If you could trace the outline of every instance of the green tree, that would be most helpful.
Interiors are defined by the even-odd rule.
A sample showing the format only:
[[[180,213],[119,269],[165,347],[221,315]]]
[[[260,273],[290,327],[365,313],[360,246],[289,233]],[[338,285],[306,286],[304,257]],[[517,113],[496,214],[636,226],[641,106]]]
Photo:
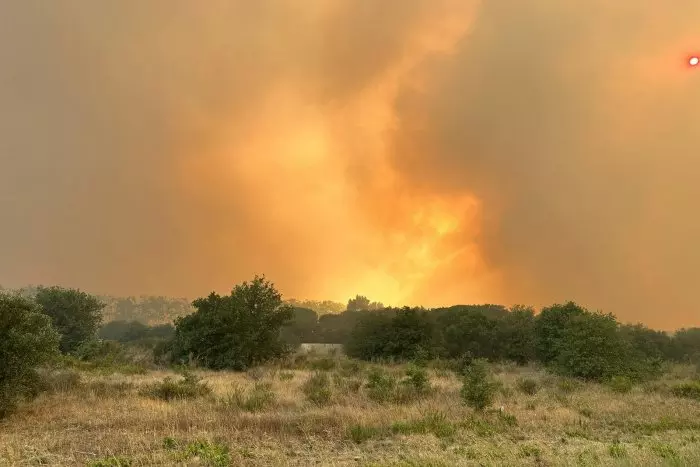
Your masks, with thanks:
[[[473,408],[477,411],[482,411],[487,408],[493,403],[499,384],[491,375],[488,369],[487,362],[483,359],[477,359],[472,362],[470,366],[466,369],[460,394],[465,404]]]
[[[79,290],[56,287],[39,287],[36,292],[35,299],[45,313],[51,318],[53,325],[61,336],[59,347],[62,352],[67,353],[74,351],[83,343],[94,338],[102,319],[102,314],[105,304],[95,297]]]
[[[536,349],[535,326],[535,316],[532,308],[519,305],[515,305],[511,310],[503,319],[498,329],[499,340],[501,343],[501,356],[507,360],[511,360],[521,365],[523,365],[535,359]]]
[[[59,335],[51,325],[51,321],[34,302],[26,298],[11,294],[0,293],[0,418],[8,414],[15,406],[18,400],[30,397],[35,394],[37,378],[35,368],[58,354]]]
[[[353,329],[345,348],[348,355],[357,358],[368,360],[379,358],[393,358],[401,360],[407,360],[425,356],[430,353],[432,340],[432,324],[427,318],[427,312],[421,309],[405,307],[401,309],[387,309],[379,311],[364,312]]]
[[[354,311],[375,310],[379,310],[385,307],[381,302],[372,302],[365,296],[358,295],[354,298],[349,300],[347,306],[347,311]]]
[[[577,316],[581,316],[587,313],[585,309],[575,303],[570,301],[565,304],[557,304],[544,308],[538,316],[535,322],[536,346],[537,358],[544,363],[551,363],[557,358],[563,345],[562,340],[565,338],[571,319]]]
[[[293,318],[293,311],[291,306],[283,304],[281,296],[273,284],[260,276],[256,276],[252,281],[236,285],[229,296],[221,296],[212,292],[208,297],[195,300],[193,304],[196,310],[193,314],[177,319],[175,323],[176,329],[172,349],[172,359],[177,362],[182,362],[191,357],[203,365],[213,369],[232,369],[241,371],[274,358],[283,356],[289,351],[288,346],[280,339],[280,329]]]

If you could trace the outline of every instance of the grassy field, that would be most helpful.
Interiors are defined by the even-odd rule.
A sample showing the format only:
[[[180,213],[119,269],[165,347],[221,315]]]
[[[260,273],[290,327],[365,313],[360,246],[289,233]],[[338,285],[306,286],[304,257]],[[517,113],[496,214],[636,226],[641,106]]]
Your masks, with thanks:
[[[628,388],[570,381],[549,374],[537,368],[495,364],[491,369],[501,385],[491,409],[479,414],[463,404],[460,397],[461,379],[446,369],[429,367],[430,390],[420,394],[403,391],[406,366],[381,366],[399,381],[395,389],[366,387],[372,365],[341,359],[325,359],[294,369],[269,366],[242,373],[195,371],[202,383],[176,384],[183,377],[173,372],[159,371],[130,375],[64,370],[47,375],[50,390],[0,423],[0,465],[103,466],[182,465],[304,465],[421,466],[490,465],[700,465],[700,401],[673,396],[672,387],[696,377],[696,368],[677,366],[660,380]]]

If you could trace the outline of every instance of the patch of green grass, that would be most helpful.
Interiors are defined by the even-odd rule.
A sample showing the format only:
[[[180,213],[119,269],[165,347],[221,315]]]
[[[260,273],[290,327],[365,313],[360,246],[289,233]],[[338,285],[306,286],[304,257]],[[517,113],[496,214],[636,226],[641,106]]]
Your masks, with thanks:
[[[252,389],[246,393],[246,392],[237,386],[226,398],[222,399],[223,405],[236,407],[246,411],[253,412],[262,411],[275,403],[276,395],[272,390],[272,384],[267,382],[256,382]]]
[[[309,363],[309,369],[316,371],[329,371],[335,369],[337,364],[337,360],[333,358],[325,357],[314,360]]]
[[[560,378],[557,383],[557,390],[564,394],[570,394],[582,388],[582,383],[576,379],[570,378]]]
[[[539,390],[539,383],[535,380],[531,378],[520,378],[517,382],[517,388],[523,393],[527,395],[535,395]]]
[[[182,399],[192,399],[206,396],[212,393],[212,389],[204,383],[194,374],[187,372],[183,375],[183,380],[175,381],[170,377],[166,377],[163,381],[149,385],[144,388],[140,391],[141,395],[167,401]]]
[[[315,373],[307,380],[302,389],[307,399],[308,400],[316,405],[321,406],[329,404],[331,402],[332,396],[331,382],[327,373]]]
[[[391,427],[392,433],[397,434],[409,435],[414,434],[425,434],[430,433],[439,438],[449,438],[453,437],[457,429],[455,425],[448,420],[447,415],[441,412],[429,412],[423,418],[416,420],[400,422],[395,422]]]
[[[396,387],[396,379],[390,374],[379,368],[373,368],[368,375],[368,380],[366,386],[368,398],[376,402],[386,402],[392,399],[395,387]]]
[[[517,420],[515,416],[498,412],[494,413],[489,413],[475,414],[471,417],[459,425],[473,432],[480,437],[488,437],[509,431],[513,426],[517,425]]]
[[[198,464],[205,465],[209,467],[229,467],[232,463],[229,448],[223,444],[206,440],[195,440],[186,444],[178,442],[171,438],[166,438],[167,442],[164,439],[164,444],[168,450],[176,450],[173,454],[173,460],[177,462],[182,462],[196,459]]]
[[[608,387],[614,392],[618,393],[623,394],[629,393],[633,388],[633,381],[629,377],[623,376],[614,376],[608,383]]]
[[[536,459],[540,459],[542,454],[542,450],[538,447],[533,445],[529,445],[525,444],[520,446],[520,451],[519,453],[520,457],[527,458],[532,457]]]
[[[108,457],[92,461],[87,464],[88,467],[128,467],[132,466],[133,462],[131,459],[125,457],[117,456]]]
[[[611,458],[623,458],[627,456],[627,452],[624,446],[619,443],[612,443],[608,448],[608,452]]]
[[[684,398],[688,398],[696,400],[700,400],[700,381],[694,381],[692,382],[688,382],[676,385],[671,388],[671,392],[674,396]]]
[[[385,432],[382,428],[371,426],[356,424],[358,425],[353,425],[348,428],[347,433],[348,438],[357,444],[360,444],[368,440],[375,438],[379,438],[384,436]]]
[[[680,460],[679,456],[677,452],[671,445],[663,443],[655,443],[650,446],[652,451],[660,457],[674,464],[678,464]]]

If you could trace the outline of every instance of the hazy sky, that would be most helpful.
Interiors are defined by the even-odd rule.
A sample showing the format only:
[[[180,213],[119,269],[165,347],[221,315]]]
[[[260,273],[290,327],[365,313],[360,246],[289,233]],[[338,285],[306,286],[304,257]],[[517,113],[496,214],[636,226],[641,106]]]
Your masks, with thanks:
[[[700,70],[687,67],[689,55],[700,52],[700,2],[645,0],[255,0],[102,0],[8,0],[0,4],[0,285],[60,284],[100,293],[198,296],[265,273],[288,297],[344,300],[358,292],[391,304],[434,305],[483,302],[544,304],[571,299],[589,307],[613,312],[625,321],[642,321],[659,328],[700,325],[695,291],[700,267],[700,214]]]

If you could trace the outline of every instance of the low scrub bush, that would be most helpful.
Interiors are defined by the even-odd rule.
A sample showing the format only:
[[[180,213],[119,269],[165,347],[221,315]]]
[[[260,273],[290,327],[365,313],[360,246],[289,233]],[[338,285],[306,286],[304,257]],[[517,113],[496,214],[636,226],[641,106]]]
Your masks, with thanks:
[[[192,373],[186,372],[181,380],[177,381],[170,377],[166,377],[163,381],[149,385],[141,390],[140,394],[146,396],[167,401],[182,399],[193,399],[209,395],[212,391],[210,387],[200,381],[202,380]]]
[[[357,444],[360,444],[368,440],[375,438],[384,437],[385,431],[378,427],[357,424],[349,427],[347,433],[348,438]]]
[[[81,375],[77,371],[69,369],[62,369],[58,370],[53,370],[43,371],[39,373],[41,390],[51,393],[66,393],[78,389],[81,385]]]
[[[111,456],[109,457],[95,460],[88,463],[88,467],[131,467],[133,464],[132,460],[128,458],[120,456]]]
[[[608,452],[611,458],[623,458],[627,456],[627,452],[624,446],[619,443],[615,443],[611,444],[608,449]]]
[[[519,391],[527,395],[535,395],[539,390],[539,383],[535,380],[531,378],[520,378],[517,382],[517,387]]]
[[[224,404],[228,406],[233,406],[249,412],[258,412],[274,404],[276,397],[272,387],[271,383],[264,383],[258,382],[247,392],[239,388],[235,388],[224,400]]]
[[[227,467],[233,464],[230,454],[229,449],[226,445],[216,442],[212,442],[205,440],[196,440],[189,443],[182,443],[172,438],[165,438],[163,444],[164,448],[168,450],[173,451],[172,456],[174,461],[181,463],[195,458],[199,461],[195,465],[204,465],[210,467]]]
[[[578,390],[582,387],[583,383],[575,379],[571,378],[562,378],[557,381],[557,387],[558,391],[565,394],[569,394],[574,392]]]
[[[321,358],[313,360],[309,363],[310,369],[316,371],[330,371],[336,368],[337,364],[337,360],[329,357],[324,357],[326,358]]]
[[[671,392],[674,396],[683,398],[687,398],[696,400],[700,400],[700,381],[693,381],[679,384],[672,387]]]
[[[629,377],[625,376],[613,376],[608,383],[608,387],[613,391],[617,393],[623,394],[628,393],[633,389],[633,381]]]
[[[320,372],[312,375],[305,383],[302,388],[305,395],[308,400],[316,405],[321,406],[329,404],[332,398],[332,394],[331,381],[327,373],[320,373]]]
[[[368,380],[366,384],[367,394],[370,399],[376,402],[386,402],[392,399],[396,385],[396,379],[390,374],[380,368],[373,368],[368,375]]]
[[[455,435],[456,429],[455,425],[449,421],[445,413],[436,411],[428,413],[421,419],[404,422],[395,422],[391,427],[392,433],[408,435],[417,434],[425,434],[430,433],[439,438],[449,438]]]
[[[500,385],[492,377],[489,373],[485,361],[481,360],[475,360],[466,372],[460,394],[465,404],[478,411],[482,411],[493,403],[497,391]]]
[[[427,372],[424,368],[411,365],[406,371],[405,376],[400,382],[394,395],[394,400],[399,403],[406,403],[420,398],[430,393],[431,387],[429,377]]]

